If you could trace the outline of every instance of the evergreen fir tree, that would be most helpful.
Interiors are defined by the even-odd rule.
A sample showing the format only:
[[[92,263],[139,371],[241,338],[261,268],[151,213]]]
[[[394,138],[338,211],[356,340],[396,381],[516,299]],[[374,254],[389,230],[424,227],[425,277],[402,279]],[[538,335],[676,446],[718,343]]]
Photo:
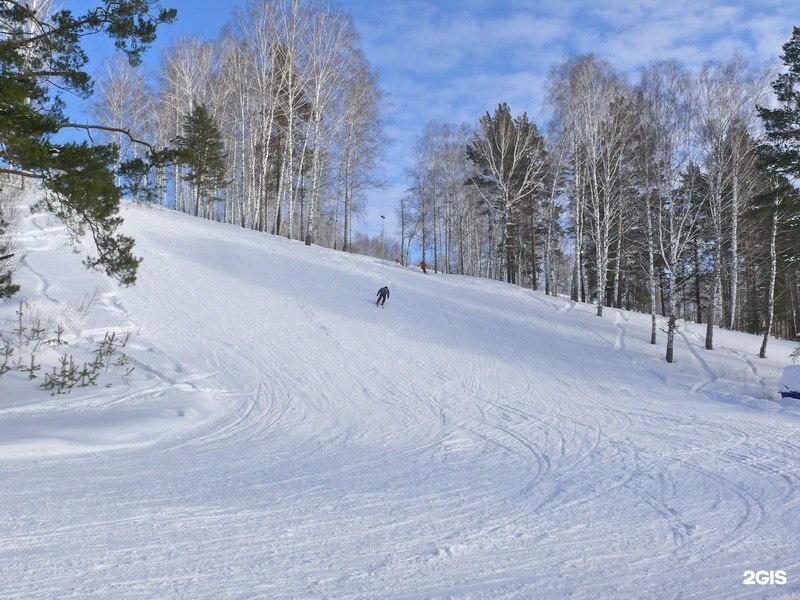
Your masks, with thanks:
[[[783,45],[782,61],[787,69],[771,84],[779,104],[775,109],[757,107],[765,128],[765,138],[758,148],[762,165],[772,176],[773,183],[771,190],[762,196],[771,212],[772,229],[771,238],[771,261],[769,289],[765,332],[759,356],[765,357],[767,344],[771,331],[775,306],[774,291],[779,259],[790,265],[800,262],[800,196],[790,180],[800,177],[800,27],[794,27],[790,40]],[[778,252],[776,247],[781,241],[784,248],[783,252]]]
[[[86,99],[92,92],[92,81],[84,69],[89,59],[82,47],[83,37],[96,34],[107,34],[134,65],[138,63],[144,50],[155,38],[157,25],[175,20],[176,10],[160,8],[158,0],[106,0],[81,15],[75,15],[69,10],[59,10],[49,17],[39,14],[22,2],[0,2],[0,21],[3,27],[3,36],[0,40],[0,172],[40,180],[49,193],[43,205],[64,221],[72,235],[76,237],[89,232],[97,250],[97,256],[86,258],[87,266],[100,269],[125,285],[134,284],[139,260],[132,254],[133,240],[116,232],[123,220],[117,215],[121,192],[115,180],[117,150],[115,146],[58,141],[55,134],[67,128],[89,131],[96,129],[115,130],[101,125],[79,124],[70,121],[58,93],[67,92]]]
[[[775,175],[775,192],[782,192],[777,195],[775,201],[782,211],[781,224],[778,235],[785,240],[784,256],[789,262],[800,263],[800,205],[797,192],[793,189],[788,180],[800,178],[800,27],[794,27],[790,40],[783,45],[783,53],[780,57],[788,71],[779,75],[772,84],[779,106],[773,109],[761,107],[757,109],[765,127],[765,138],[758,148],[762,163],[767,171]]]
[[[787,72],[780,74],[772,84],[779,106],[774,109],[758,107],[758,111],[765,127],[766,133],[765,143],[762,147],[762,155],[771,170],[790,176],[800,176],[800,27],[794,27],[792,37],[783,47],[782,61],[787,68]]]
[[[226,166],[227,158],[221,132],[203,104],[197,106],[191,114],[184,117],[184,135],[177,138],[176,144],[181,151],[182,160],[189,168],[185,179],[195,188],[195,200],[194,215],[200,216],[201,206],[206,217],[213,218],[215,202],[222,200],[218,192],[229,184],[226,178]]]

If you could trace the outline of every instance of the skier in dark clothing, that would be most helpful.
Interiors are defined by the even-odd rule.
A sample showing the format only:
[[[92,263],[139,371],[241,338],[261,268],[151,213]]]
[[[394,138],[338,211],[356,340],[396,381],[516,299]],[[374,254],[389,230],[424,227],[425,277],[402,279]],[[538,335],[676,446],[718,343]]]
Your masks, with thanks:
[[[384,286],[379,290],[377,294],[378,298],[376,302],[376,306],[380,305],[382,308],[385,303],[386,299],[388,298],[390,293],[388,287]]]

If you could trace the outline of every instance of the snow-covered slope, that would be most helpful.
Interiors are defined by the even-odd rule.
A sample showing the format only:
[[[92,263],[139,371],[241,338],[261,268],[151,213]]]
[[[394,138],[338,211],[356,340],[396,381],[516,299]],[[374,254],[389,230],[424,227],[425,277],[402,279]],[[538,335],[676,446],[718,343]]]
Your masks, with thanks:
[[[694,598],[787,597],[800,592],[800,429],[799,403],[773,401],[791,344],[771,341],[768,360],[757,359],[758,338],[719,330],[715,352],[702,350],[700,326],[682,326],[674,366],[662,362],[663,348],[646,345],[648,317],[612,309],[600,320],[591,307],[490,281],[422,273],[390,262],[352,256],[169,212],[130,206],[123,213],[143,260],[137,287],[123,290],[80,267],[80,257],[66,251],[64,232],[44,215],[26,217],[24,245],[29,249],[18,278],[35,297],[34,308],[65,323],[68,338],[89,348],[109,331],[134,334],[124,351],[135,368],[127,384],[111,373],[98,386],[50,397],[13,372],[0,378],[0,597],[7,598]],[[742,584],[747,570],[784,570],[787,584]],[[392,292],[384,310],[374,307],[375,292],[386,283]],[[2,315],[13,316],[16,306],[5,303]]]

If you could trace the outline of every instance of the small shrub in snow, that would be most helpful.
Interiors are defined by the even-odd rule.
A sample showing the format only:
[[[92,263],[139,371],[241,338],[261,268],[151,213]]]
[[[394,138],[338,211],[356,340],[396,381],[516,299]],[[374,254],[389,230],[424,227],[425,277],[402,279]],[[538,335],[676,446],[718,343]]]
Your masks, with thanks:
[[[37,377],[36,373],[41,369],[41,364],[36,364],[36,355],[32,352],[30,359],[30,363],[20,367],[20,371],[28,373],[28,379],[32,380]]]
[[[91,363],[83,363],[82,368],[79,368],[72,355],[67,356],[66,354],[61,357],[59,367],[53,367],[52,372],[45,375],[45,381],[42,388],[55,394],[61,394],[75,387],[87,387],[91,385],[96,385],[96,381],[100,373],[100,366],[94,361]]]
[[[131,339],[130,331],[121,337],[115,332],[107,332],[93,351],[77,340],[70,342],[65,339],[65,327],[60,323],[53,325],[53,320],[45,319],[32,303],[22,302],[16,312],[16,318],[6,325],[11,331],[0,330],[0,377],[13,370],[26,375],[27,380],[37,379],[39,371],[44,371],[44,380],[40,387],[52,394],[68,393],[74,388],[95,386],[101,374],[110,372],[119,376],[127,383],[134,367],[130,365],[129,357],[122,351]],[[57,365],[43,370],[42,363],[52,361],[55,357],[52,349],[71,345],[74,352],[57,355]],[[87,360],[76,359],[76,355],[85,356]]]
[[[2,352],[3,363],[0,366],[0,377],[7,372],[12,370],[12,366],[9,365],[9,360],[13,357],[14,353],[13,348],[9,345],[4,345]]]
[[[63,326],[60,322],[56,328],[55,335],[56,335],[55,339],[50,340],[50,344],[57,346],[65,345],[68,343],[62,339],[65,331]]]

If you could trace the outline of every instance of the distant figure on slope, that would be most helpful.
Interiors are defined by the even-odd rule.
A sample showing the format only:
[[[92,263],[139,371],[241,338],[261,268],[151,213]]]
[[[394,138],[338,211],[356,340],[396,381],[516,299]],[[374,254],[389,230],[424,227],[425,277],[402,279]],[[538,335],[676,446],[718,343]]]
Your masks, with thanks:
[[[426,264],[424,260],[422,260],[418,265],[425,274],[427,273],[426,268],[427,265]]]
[[[386,299],[388,298],[390,293],[388,287],[384,286],[379,290],[377,294],[378,298],[376,302],[376,306],[380,305],[382,308],[385,303]]]

